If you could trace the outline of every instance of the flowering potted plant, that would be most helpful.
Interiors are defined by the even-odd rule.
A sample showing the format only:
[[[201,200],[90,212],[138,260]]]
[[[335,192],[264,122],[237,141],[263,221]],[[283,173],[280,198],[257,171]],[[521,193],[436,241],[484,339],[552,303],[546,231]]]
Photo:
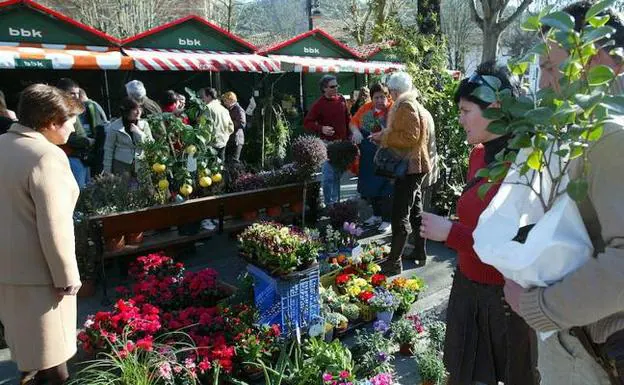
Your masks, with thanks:
[[[322,165],[327,159],[327,148],[321,139],[315,136],[309,135],[301,135],[292,142],[292,152],[293,160],[297,167],[299,174],[300,180],[307,180],[315,173],[319,171]]]
[[[347,201],[337,202],[327,206],[326,210],[325,215],[329,217],[330,224],[335,228],[341,228],[345,222],[351,223],[353,222],[357,222],[359,218],[358,202],[352,199]]]
[[[391,282],[387,286],[392,293],[399,298],[400,302],[398,310],[402,312],[407,312],[412,304],[417,301],[419,293],[425,288],[424,281],[418,277],[413,277],[408,279],[403,277],[397,277]]]
[[[391,325],[391,337],[399,346],[399,350],[402,355],[411,356],[414,352],[414,344],[417,338],[423,334],[424,328],[420,320],[417,316],[411,316],[400,319]]]
[[[374,376],[380,373],[389,373],[393,371],[393,367],[392,362],[393,358],[393,354],[396,350],[396,344],[384,335],[388,328],[387,323],[381,321],[375,323],[376,327],[371,331],[364,331],[356,330],[354,345],[351,350],[352,350],[354,357],[358,357],[358,364],[356,373],[358,377],[363,378]]]
[[[336,312],[332,312],[325,315],[325,322],[330,325],[335,329],[338,331],[343,331],[347,329],[348,325],[348,319],[343,314]]]
[[[319,244],[303,232],[295,228],[267,222],[260,222],[247,227],[239,236],[239,241],[242,253],[251,261],[277,275],[283,275],[306,268],[316,262],[318,256]]]
[[[377,319],[385,321],[386,323],[390,323],[395,311],[397,310],[400,303],[396,296],[386,289],[381,287],[377,287],[374,291],[374,296],[368,300],[368,304],[377,312]]]
[[[353,322],[357,320],[360,316],[360,310],[356,303],[346,303],[341,306],[341,310],[345,317],[351,322]]]
[[[324,385],[340,385],[338,384],[352,385],[354,380],[355,380],[354,375],[350,372],[346,370],[343,370],[336,373],[332,372],[325,372],[322,376],[322,380]]]

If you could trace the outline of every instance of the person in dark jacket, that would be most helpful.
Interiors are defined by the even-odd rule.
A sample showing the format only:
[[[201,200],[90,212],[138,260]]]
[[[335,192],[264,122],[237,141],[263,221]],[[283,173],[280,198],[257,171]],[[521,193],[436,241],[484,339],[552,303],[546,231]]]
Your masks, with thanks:
[[[325,141],[341,141],[348,140],[349,136],[349,131],[348,126],[350,119],[350,115],[344,97],[338,93],[338,86],[337,78],[332,75],[326,75],[320,80],[319,85],[322,95],[311,107],[304,119],[304,127],[307,131],[312,132],[318,135]],[[340,183],[342,172],[336,169],[328,161],[323,164],[322,171],[322,186],[324,202],[327,206],[340,200]]]
[[[81,189],[85,187],[89,179],[89,168],[87,163],[90,156],[90,151],[92,146],[96,141],[87,135],[80,119],[76,119],[74,126],[75,131],[71,134],[67,143],[61,146],[61,147],[68,156],[72,172],[78,184]],[[70,78],[61,78],[56,87],[69,94],[75,99],[80,101],[80,89],[78,84]]]
[[[240,105],[237,100],[237,96],[234,92],[228,91],[222,97],[223,104],[228,110],[233,123],[234,123],[234,134],[230,136],[227,146],[227,151],[228,153],[227,158],[236,163],[240,162],[240,157],[242,149],[243,148],[245,139],[244,130],[246,126],[246,117],[245,110]]]

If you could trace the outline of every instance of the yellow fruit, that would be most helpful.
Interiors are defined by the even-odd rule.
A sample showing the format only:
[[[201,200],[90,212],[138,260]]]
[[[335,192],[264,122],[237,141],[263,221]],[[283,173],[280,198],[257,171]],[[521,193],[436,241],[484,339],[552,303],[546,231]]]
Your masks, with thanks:
[[[211,176],[212,182],[218,183],[222,181],[222,175],[219,173],[217,173]]]
[[[167,179],[163,179],[158,182],[158,186],[160,190],[167,190],[169,187],[169,183]]]
[[[195,145],[188,145],[185,150],[187,154],[192,155],[196,153],[197,151],[197,149]]]
[[[158,163],[154,163],[152,166],[152,170],[156,173],[163,173],[166,169],[166,165]]]
[[[204,176],[199,179],[199,183],[201,187],[209,187],[212,183],[212,181],[210,177]]]
[[[191,185],[187,184],[183,184],[180,188],[180,192],[183,196],[188,197],[193,191],[193,189]]]

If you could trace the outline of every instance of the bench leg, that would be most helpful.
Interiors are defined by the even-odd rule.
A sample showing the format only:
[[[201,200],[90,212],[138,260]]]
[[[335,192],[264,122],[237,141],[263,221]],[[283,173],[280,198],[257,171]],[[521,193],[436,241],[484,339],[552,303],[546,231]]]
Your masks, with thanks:
[[[224,227],[224,219],[225,213],[224,206],[222,205],[219,206],[218,225],[218,233],[221,234],[223,233]]]

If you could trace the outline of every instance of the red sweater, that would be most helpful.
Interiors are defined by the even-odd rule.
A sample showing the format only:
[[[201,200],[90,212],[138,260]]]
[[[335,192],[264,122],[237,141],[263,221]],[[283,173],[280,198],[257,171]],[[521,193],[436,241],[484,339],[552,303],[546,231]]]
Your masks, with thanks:
[[[304,120],[304,128],[309,131],[318,134],[322,139],[330,141],[339,140],[347,140],[349,135],[348,125],[350,118],[349,112],[346,105],[346,102],[343,96],[340,95],[331,99],[322,96],[314,103]],[[329,126],[333,127],[335,132],[333,136],[327,136],[322,133],[322,126]]]
[[[460,221],[454,222],[446,242],[447,246],[457,251],[458,255],[459,270],[469,279],[478,283],[494,285],[504,285],[504,278],[495,268],[482,262],[474,251],[472,234],[477,225],[479,217],[487,207],[501,185],[493,186],[482,200],[478,195],[479,187],[487,181],[483,178],[463,192],[457,203],[457,215]],[[471,182],[478,170],[486,166],[485,155],[485,149],[483,145],[478,145],[472,150],[469,161],[469,168],[466,179]]]

